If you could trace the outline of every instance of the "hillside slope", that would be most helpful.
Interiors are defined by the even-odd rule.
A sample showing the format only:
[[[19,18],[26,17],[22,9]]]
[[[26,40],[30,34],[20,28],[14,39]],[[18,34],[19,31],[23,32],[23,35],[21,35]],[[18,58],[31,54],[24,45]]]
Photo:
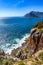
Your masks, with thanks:
[[[24,15],[24,17],[33,18],[35,17],[36,18],[40,17],[43,18],[43,12],[31,11],[31,12]]]
[[[27,38],[25,43],[22,44],[22,46],[16,49],[12,50],[11,55],[6,55],[3,50],[0,49],[0,65],[43,65],[43,21],[39,23],[31,30],[30,37]]]

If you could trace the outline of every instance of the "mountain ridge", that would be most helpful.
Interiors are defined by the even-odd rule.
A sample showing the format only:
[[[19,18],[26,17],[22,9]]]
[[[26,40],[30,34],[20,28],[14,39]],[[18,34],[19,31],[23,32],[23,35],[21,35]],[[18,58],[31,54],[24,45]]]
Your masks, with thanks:
[[[42,17],[43,19],[43,12],[33,11],[30,12],[24,15],[24,17],[32,18],[37,17],[35,18]]]

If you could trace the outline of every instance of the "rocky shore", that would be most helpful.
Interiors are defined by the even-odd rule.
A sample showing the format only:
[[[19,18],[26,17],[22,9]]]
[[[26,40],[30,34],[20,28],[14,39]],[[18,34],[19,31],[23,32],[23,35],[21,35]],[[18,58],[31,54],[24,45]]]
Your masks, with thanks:
[[[37,61],[38,60],[39,63],[39,61],[38,58],[37,59],[35,54],[41,50],[43,51],[43,22],[38,23],[31,31],[30,33],[30,37],[29,37],[25,40],[25,43],[23,43],[21,47],[19,47],[17,49],[12,50],[11,55],[8,55],[8,54],[6,55],[3,50],[0,49],[0,59],[8,59],[9,58],[13,60],[12,62],[20,62],[25,60],[28,60],[29,58],[31,58]],[[43,52],[41,57],[43,58]],[[29,63],[27,65],[29,65]],[[35,57],[33,58],[33,57]],[[22,64],[22,65],[24,65]],[[35,58],[35,59],[34,58]],[[43,61],[43,60],[42,61]],[[28,61],[29,62],[29,61]],[[25,64],[25,63],[24,63]],[[43,64],[43,63],[42,63]],[[11,65],[11,64],[10,64]],[[15,64],[16,65],[16,64]],[[31,64],[30,64],[31,65]],[[36,64],[37,65],[37,64]],[[41,65],[41,64],[40,65]]]

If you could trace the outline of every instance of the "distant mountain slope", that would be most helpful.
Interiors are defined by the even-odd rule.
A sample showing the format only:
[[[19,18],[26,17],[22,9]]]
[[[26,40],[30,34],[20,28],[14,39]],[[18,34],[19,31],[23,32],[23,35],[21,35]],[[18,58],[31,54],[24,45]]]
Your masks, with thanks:
[[[43,19],[43,12],[41,12],[31,11],[31,12],[26,14],[26,15],[23,16],[26,17],[30,17],[28,18],[33,17],[42,17]]]

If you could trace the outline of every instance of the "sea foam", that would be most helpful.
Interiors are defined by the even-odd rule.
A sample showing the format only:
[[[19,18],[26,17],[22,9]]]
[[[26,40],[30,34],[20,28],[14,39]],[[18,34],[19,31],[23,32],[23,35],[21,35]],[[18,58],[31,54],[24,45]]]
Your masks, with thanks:
[[[17,43],[18,44],[13,44],[7,43],[6,45],[2,45],[2,47],[1,47],[5,52],[7,54],[11,54],[11,52],[15,47],[15,49],[21,46],[23,42],[24,43],[26,39],[27,38],[31,35],[30,34],[26,34],[22,37],[24,38],[18,39],[20,38],[16,38],[15,40]]]

